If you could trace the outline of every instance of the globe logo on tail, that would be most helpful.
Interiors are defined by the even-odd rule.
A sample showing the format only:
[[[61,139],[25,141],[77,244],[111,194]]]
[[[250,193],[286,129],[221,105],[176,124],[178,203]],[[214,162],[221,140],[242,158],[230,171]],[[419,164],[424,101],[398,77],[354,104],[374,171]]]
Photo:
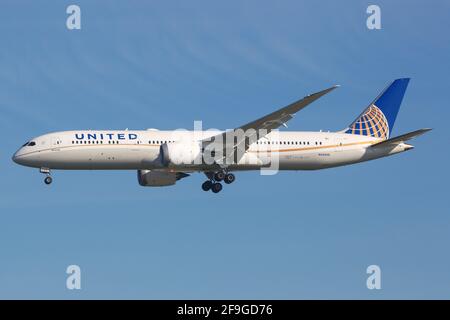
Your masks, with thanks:
[[[346,133],[376,137],[374,138],[388,139],[389,135],[389,127],[388,122],[384,114],[378,107],[374,105],[369,106],[361,116],[350,125],[346,132]]]

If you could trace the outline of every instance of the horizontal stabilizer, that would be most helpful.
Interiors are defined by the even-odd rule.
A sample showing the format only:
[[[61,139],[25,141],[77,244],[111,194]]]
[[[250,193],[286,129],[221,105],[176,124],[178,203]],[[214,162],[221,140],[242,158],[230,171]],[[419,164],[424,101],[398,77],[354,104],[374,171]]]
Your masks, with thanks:
[[[429,128],[424,128],[415,131],[398,136],[372,145],[371,147],[384,146],[389,145],[393,145],[404,142],[413,138],[421,135],[433,129]]]

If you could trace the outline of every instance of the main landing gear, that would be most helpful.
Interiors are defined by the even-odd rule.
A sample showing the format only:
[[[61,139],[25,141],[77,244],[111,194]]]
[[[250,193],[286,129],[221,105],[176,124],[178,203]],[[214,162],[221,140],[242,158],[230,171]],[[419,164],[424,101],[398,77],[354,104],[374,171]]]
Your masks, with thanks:
[[[40,168],[40,172],[46,175],[45,180],[44,178],[44,182],[46,185],[50,185],[51,184],[53,180],[50,174],[50,169],[48,168]]]
[[[209,191],[210,189],[213,193],[217,193],[221,191],[223,187],[221,183],[219,182],[223,181],[227,184],[230,184],[235,181],[235,176],[234,174],[223,171],[219,171],[214,173],[213,172],[209,172],[205,173],[209,180],[205,181],[202,185],[202,189],[205,191]]]

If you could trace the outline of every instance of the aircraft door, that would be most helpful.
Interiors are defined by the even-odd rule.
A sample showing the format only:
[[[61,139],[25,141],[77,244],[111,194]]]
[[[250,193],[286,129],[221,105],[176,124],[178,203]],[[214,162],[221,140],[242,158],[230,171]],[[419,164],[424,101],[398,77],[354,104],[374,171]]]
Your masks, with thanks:
[[[58,137],[54,137],[53,139],[52,137],[52,147],[58,147],[62,144],[62,140]]]

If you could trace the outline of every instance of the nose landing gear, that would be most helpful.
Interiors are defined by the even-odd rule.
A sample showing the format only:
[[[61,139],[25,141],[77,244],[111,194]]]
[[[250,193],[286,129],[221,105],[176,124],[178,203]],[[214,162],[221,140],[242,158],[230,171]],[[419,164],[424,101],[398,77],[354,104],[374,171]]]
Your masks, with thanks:
[[[222,189],[223,187],[220,181],[224,181],[226,184],[230,184],[235,181],[235,176],[234,174],[223,171],[220,171],[216,172],[205,172],[205,175],[210,179],[206,181],[202,184],[202,188],[205,192],[210,190],[214,193],[219,193]]]
[[[51,176],[47,176],[44,180],[44,183],[48,185],[52,183],[52,177]]]
[[[50,185],[51,184],[53,180],[51,176],[50,175],[50,169],[48,168],[40,168],[40,173],[46,174],[46,176],[44,180],[44,182],[46,185]]]

